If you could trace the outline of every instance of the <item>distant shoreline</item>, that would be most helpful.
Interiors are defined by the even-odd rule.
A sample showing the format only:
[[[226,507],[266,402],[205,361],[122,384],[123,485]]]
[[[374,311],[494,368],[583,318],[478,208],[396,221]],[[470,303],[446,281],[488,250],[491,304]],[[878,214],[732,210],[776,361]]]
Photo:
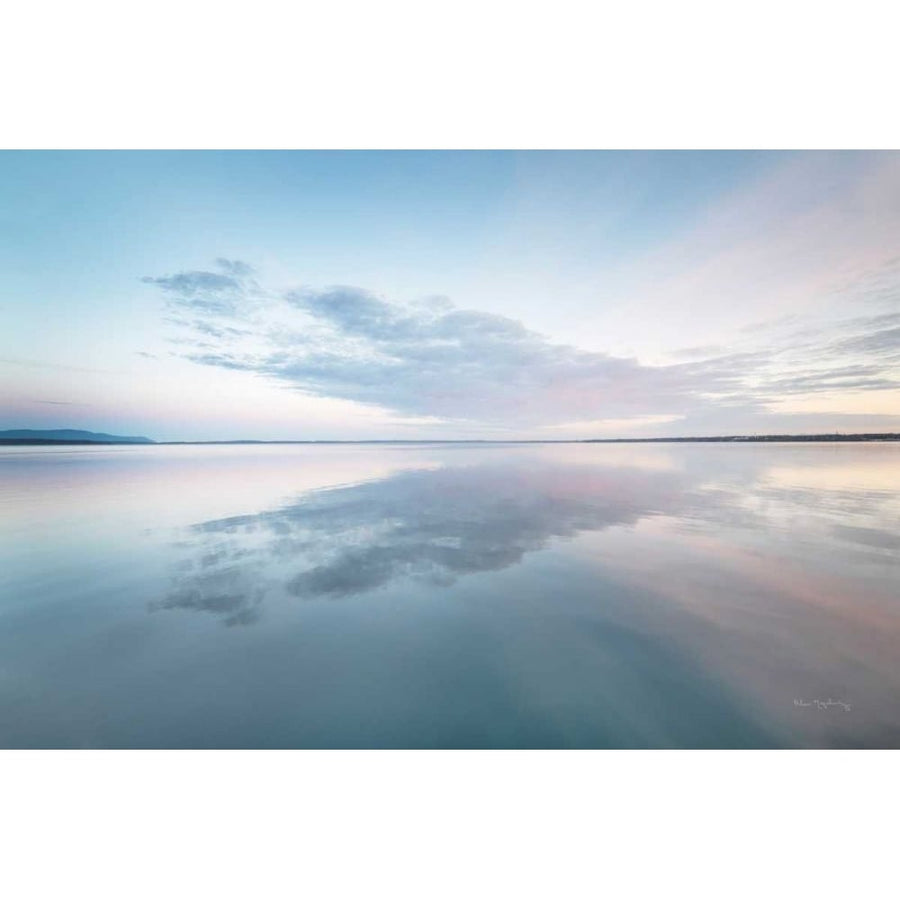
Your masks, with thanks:
[[[900,440],[900,433],[865,433],[861,434],[770,435],[752,435],[669,437],[519,440],[515,439],[439,439],[410,440],[406,439],[338,440],[272,440],[161,441],[107,440],[32,438],[0,438],[0,446],[195,446],[218,445],[338,445],[399,444],[410,445],[433,444],[614,444],[651,443],[798,443],[891,442]]]

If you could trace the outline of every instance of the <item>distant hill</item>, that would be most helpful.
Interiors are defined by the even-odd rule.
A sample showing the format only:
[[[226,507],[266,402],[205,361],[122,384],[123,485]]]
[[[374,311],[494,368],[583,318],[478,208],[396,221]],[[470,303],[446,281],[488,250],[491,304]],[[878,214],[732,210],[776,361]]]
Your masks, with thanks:
[[[145,436],[120,436],[72,429],[39,430],[23,429],[0,431],[0,443],[130,443],[151,444],[155,442]]]
[[[823,434],[798,434],[744,435],[722,436],[682,437],[628,438],[582,439],[581,443],[664,443],[687,442],[860,442],[883,441],[900,441],[900,433],[827,433]]]

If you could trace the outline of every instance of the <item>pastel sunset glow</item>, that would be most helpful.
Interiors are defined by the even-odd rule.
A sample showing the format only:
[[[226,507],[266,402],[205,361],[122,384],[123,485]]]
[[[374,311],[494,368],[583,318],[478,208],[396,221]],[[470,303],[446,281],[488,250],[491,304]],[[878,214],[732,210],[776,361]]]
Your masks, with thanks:
[[[7,152],[0,153],[0,251],[3,295],[1,428],[79,428],[173,440],[264,439],[568,438],[738,434],[900,431],[900,154],[889,152]]]

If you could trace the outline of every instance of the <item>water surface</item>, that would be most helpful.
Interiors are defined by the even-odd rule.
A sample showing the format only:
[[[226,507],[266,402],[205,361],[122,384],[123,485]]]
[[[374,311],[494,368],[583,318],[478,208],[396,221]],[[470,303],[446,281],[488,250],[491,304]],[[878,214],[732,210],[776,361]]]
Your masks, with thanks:
[[[900,444],[798,444],[654,445],[426,445],[11,447],[0,449],[0,747],[383,747],[512,748],[757,747],[900,747]]]

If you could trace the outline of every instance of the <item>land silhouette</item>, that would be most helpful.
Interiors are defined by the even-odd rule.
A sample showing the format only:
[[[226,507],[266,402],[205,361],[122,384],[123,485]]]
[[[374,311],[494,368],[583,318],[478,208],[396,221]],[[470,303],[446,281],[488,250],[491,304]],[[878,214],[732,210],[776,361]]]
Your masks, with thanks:
[[[215,445],[230,444],[418,444],[469,443],[512,443],[521,444],[544,443],[596,443],[617,444],[624,443],[749,442],[852,442],[900,440],[900,433],[841,433],[693,436],[641,437],[527,440],[505,439],[433,439],[411,440],[407,439],[313,440],[251,440],[247,439],[192,441],[156,441],[143,436],[122,436],[72,429],[36,430],[28,429],[0,430],[0,445],[95,444]]]

